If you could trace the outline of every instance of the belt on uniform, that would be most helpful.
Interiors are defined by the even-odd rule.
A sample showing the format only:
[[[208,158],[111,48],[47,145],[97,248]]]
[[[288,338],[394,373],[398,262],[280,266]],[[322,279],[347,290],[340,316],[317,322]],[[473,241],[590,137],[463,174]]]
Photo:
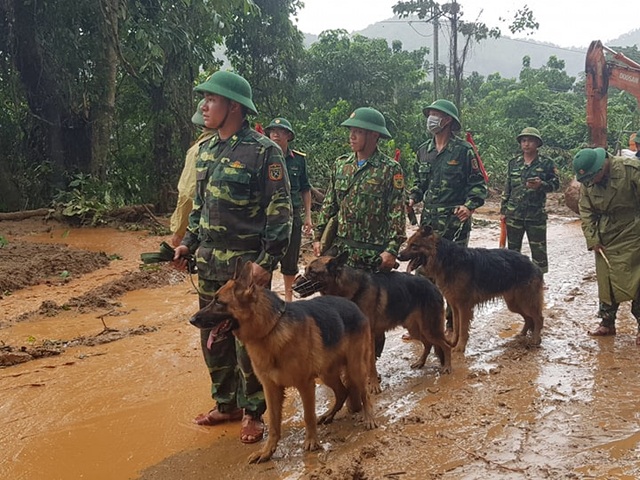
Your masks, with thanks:
[[[201,244],[206,248],[211,248],[220,250],[243,251],[257,251],[262,249],[260,238],[250,238],[248,239],[236,238],[232,241],[224,240],[218,238],[214,239],[208,236]]]
[[[335,237],[339,242],[353,248],[368,250],[374,250],[380,252],[384,251],[384,246],[363,242],[348,239],[341,237]]]

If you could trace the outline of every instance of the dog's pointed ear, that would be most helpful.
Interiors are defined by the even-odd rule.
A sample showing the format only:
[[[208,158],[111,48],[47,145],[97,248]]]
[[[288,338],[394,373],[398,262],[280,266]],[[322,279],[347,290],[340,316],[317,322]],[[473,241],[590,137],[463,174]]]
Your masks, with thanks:
[[[234,271],[233,279],[235,280],[239,278],[241,276],[244,264],[241,257],[238,257],[236,260]]]
[[[335,259],[337,266],[341,266],[345,265],[348,259],[348,252],[344,251],[338,255]]]
[[[433,232],[433,230],[431,226],[429,225],[424,225],[420,227],[420,229],[421,235],[426,236],[428,236],[432,234]]]
[[[237,276],[236,274],[236,280],[238,284],[245,288],[250,288],[253,284],[253,262],[248,261],[243,264],[239,274],[236,269]]]

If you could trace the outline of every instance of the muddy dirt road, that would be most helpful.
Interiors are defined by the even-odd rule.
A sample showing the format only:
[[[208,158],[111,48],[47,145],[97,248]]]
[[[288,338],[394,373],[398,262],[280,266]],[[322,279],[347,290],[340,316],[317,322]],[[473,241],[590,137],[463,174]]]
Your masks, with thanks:
[[[387,346],[379,363],[383,392],[373,398],[380,428],[366,432],[356,416],[341,411],[333,424],[318,429],[323,451],[305,454],[301,449],[304,432],[299,399],[292,391],[285,404],[284,435],[273,461],[263,465],[246,465],[246,456],[261,445],[241,445],[238,424],[209,428],[192,424],[194,415],[211,408],[208,376],[201,358],[197,331],[186,322],[198,303],[188,278],[168,268],[139,271],[139,253],[156,250],[163,238],[112,229],[76,229],[37,222],[0,222],[0,235],[10,242],[0,252],[0,361],[0,478],[15,479],[259,479],[546,479],[571,478],[640,479],[640,350],[634,344],[636,326],[627,304],[620,308],[617,338],[591,339],[585,332],[596,324],[597,298],[592,254],[587,253],[578,220],[572,215],[551,215],[549,227],[550,260],[542,348],[528,349],[515,338],[523,323],[498,301],[476,312],[466,356],[454,355],[452,375],[440,375],[433,355],[421,371],[408,368],[420,351],[419,344],[401,341],[402,328],[388,333]],[[472,235],[472,246],[495,246],[499,237],[496,206],[479,210]],[[54,264],[44,275],[26,277],[34,264]],[[324,387],[318,386],[318,412],[329,402]]]

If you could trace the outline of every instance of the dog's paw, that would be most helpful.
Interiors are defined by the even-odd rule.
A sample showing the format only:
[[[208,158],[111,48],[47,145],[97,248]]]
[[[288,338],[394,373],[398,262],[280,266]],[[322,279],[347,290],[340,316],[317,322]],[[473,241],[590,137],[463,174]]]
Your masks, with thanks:
[[[262,463],[269,461],[274,453],[275,449],[266,448],[260,451],[252,453],[248,458],[248,462],[251,464],[255,464]]]
[[[376,383],[370,382],[368,385],[367,389],[369,394],[378,394],[382,392],[382,389],[380,383]]]
[[[317,450],[321,448],[320,444],[316,438],[311,438],[313,439],[305,439],[303,446],[304,451],[313,451]]]

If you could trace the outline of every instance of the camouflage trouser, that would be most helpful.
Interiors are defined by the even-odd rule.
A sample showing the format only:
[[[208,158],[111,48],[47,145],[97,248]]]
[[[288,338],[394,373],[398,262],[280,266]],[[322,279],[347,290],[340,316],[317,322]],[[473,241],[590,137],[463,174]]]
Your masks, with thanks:
[[[421,218],[420,226],[431,226],[434,232],[440,236],[454,242],[458,245],[468,247],[472,223],[472,219],[469,219],[463,223],[453,214],[453,208],[449,209],[424,209]]]
[[[377,272],[381,261],[379,249],[360,248],[356,246],[346,244],[344,240],[337,236],[332,246],[327,252],[328,255],[336,256],[347,251],[348,257],[346,264],[351,267],[373,273]],[[376,359],[380,357],[385,345],[385,334],[383,333],[375,337],[375,353]]]
[[[294,210],[292,228],[289,245],[287,250],[280,262],[281,268],[281,273],[284,275],[297,275],[299,270],[298,263],[301,246],[302,236],[302,228],[303,222],[299,211]]]
[[[421,219],[421,225],[430,225],[434,231],[440,236],[453,242],[460,246],[468,247],[472,223],[471,218],[463,223],[453,214],[453,209],[449,209],[445,211],[437,210],[424,210]],[[447,303],[445,312],[446,320],[446,329],[453,330],[452,309]],[[421,267],[416,273],[428,277]]]
[[[236,409],[237,407],[244,408],[246,413],[255,416],[261,415],[267,410],[262,386],[253,371],[250,359],[244,346],[234,335],[230,333],[218,337],[208,350],[207,343],[211,330],[200,330],[202,351],[212,382],[211,393],[219,411],[226,412]],[[199,303],[201,309],[212,300],[215,292],[226,282],[219,282],[199,278],[200,292]]]
[[[521,251],[524,234],[526,233],[531,253],[533,263],[539,267],[543,273],[548,273],[547,242],[547,230],[546,219],[541,221],[538,220],[534,221],[507,217],[506,221],[507,231],[507,246],[509,250]]]

